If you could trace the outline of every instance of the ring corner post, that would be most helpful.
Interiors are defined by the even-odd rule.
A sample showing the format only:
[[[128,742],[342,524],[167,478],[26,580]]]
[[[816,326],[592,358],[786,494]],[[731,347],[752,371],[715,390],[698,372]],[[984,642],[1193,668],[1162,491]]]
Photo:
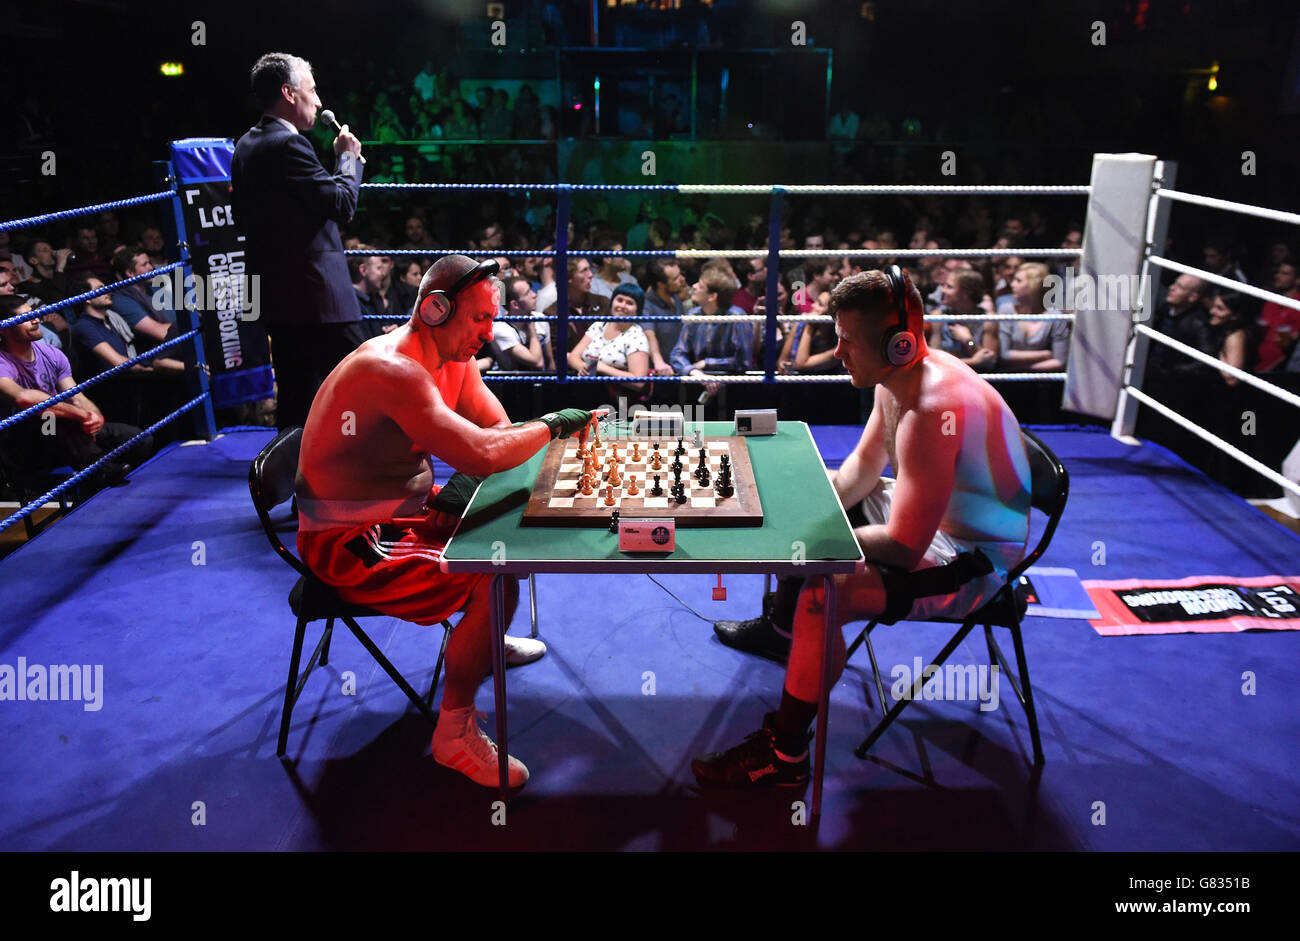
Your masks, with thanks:
[[[1115,413],[1111,427],[1111,436],[1120,440],[1131,440],[1136,430],[1139,402],[1127,392],[1131,387],[1141,392],[1145,384],[1145,372],[1151,340],[1135,328],[1140,324],[1152,324],[1158,297],[1158,272],[1150,261],[1151,254],[1163,254],[1168,231],[1171,203],[1157,194],[1157,188],[1172,189],[1176,182],[1177,162],[1156,160],[1149,196],[1143,252],[1138,281],[1138,309],[1134,313]]]
[[[1076,308],[1069,344],[1066,377],[1060,407],[1109,422],[1114,421],[1124,380],[1125,363],[1133,324],[1133,308],[1142,302],[1131,286],[1143,269],[1149,207],[1158,161],[1153,155],[1132,153],[1112,154],[1098,153],[1093,158],[1078,275],[1074,285],[1066,287],[1066,293],[1075,292],[1077,285],[1094,285],[1093,304],[1084,307],[1076,302],[1087,299],[1087,289],[1063,300]]]
[[[215,420],[206,365],[206,353],[203,345],[200,316],[184,302],[185,292],[183,286],[176,312],[184,332],[200,330],[193,339],[196,370],[190,391],[204,397],[202,410],[195,410],[195,433],[209,441],[216,435]],[[179,180],[173,163],[169,160],[153,161],[155,180],[172,191],[170,219],[164,212],[163,226],[168,238],[168,261],[181,262],[182,285],[187,282],[192,271],[189,247],[179,189]]]

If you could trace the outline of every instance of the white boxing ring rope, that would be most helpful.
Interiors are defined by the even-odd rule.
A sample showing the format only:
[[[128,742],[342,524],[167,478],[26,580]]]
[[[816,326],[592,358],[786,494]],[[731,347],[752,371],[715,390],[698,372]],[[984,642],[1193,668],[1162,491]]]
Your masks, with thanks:
[[[1148,407],[1287,491],[1300,497],[1300,483],[1291,480],[1153,398],[1131,383],[1139,340],[1155,341],[1295,407],[1300,407],[1300,397],[1277,385],[1156,331],[1135,317],[1126,353],[1124,376],[1120,385],[1121,403],[1116,415],[1123,413],[1122,399],[1127,396]],[[1145,283],[1151,281],[1150,270],[1152,266],[1195,277],[1217,286],[1300,311],[1300,300],[1201,269],[1173,261],[1156,254],[1148,232],[1142,278]],[[1150,196],[1150,213],[1153,218],[1160,199],[1233,212],[1277,222],[1300,225],[1300,214],[1181,192],[1157,187]]]

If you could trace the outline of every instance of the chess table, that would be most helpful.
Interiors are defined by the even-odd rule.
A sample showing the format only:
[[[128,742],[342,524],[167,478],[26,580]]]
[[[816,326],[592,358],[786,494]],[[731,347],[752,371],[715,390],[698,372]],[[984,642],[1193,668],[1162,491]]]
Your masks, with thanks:
[[[779,422],[776,435],[733,439],[731,423],[705,421],[698,426],[707,442],[739,440],[744,450],[731,451],[738,494],[741,482],[739,454],[744,452],[761,517],[755,520],[712,521],[711,525],[678,524],[675,551],[666,554],[622,553],[607,524],[614,508],[599,507],[594,518],[547,519],[542,526],[524,519],[539,495],[548,503],[555,491],[555,478],[546,477],[546,460],[560,467],[569,443],[559,440],[518,467],[486,478],[472,497],[462,523],[444,549],[440,568],[446,572],[471,572],[491,575],[492,654],[501,794],[508,799],[506,757],[508,753],[504,637],[506,630],[504,577],[532,577],[538,573],[597,574],[601,573],[754,574],[817,576],[825,578],[827,595],[822,692],[816,731],[812,812],[820,814],[830,682],[835,587],[832,575],[860,572],[864,558],[805,422]],[[621,516],[657,516],[655,509],[621,512]],[[633,439],[602,436],[606,444],[630,444]],[[687,426],[687,444],[696,426]],[[692,461],[683,477],[697,466]]]

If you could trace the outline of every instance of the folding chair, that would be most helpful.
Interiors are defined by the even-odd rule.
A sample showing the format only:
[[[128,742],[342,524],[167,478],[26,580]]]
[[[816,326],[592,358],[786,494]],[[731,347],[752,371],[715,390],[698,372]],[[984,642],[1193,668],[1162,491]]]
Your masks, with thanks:
[[[312,670],[318,665],[326,666],[335,618],[342,620],[366,649],[431,724],[436,724],[437,717],[431,708],[452,626],[449,621],[443,621],[444,634],[436,665],[432,684],[426,697],[421,698],[354,620],[361,617],[386,617],[382,612],[341,600],[332,588],[315,576],[281,541],[270,518],[270,511],[293,497],[303,429],[296,427],[281,431],[253,460],[249,473],[250,492],[266,535],[276,553],[301,576],[287,599],[297,621],[277,747],[277,757],[285,756],[292,710]],[[306,625],[315,620],[326,620],[325,628],[304,672],[298,676]]]
[[[960,628],[930,665],[938,670],[976,624],[983,624],[990,657],[1010,683],[1026,713],[1031,735],[1035,766],[1043,765],[1044,759],[1021,631],[1021,620],[1026,606],[1016,590],[1023,573],[1043,555],[1051,541],[1067,502],[1069,486],[1068,472],[1051,450],[1033,433],[1022,429],[1030,464],[1033,508],[1044,514],[1046,521],[1043,531],[1032,551],[1009,572],[1002,586],[990,601],[964,618],[929,618],[932,622],[958,624]],[[896,703],[854,752],[863,759],[870,748],[909,703],[917,698],[932,672],[928,666],[916,680],[910,695]],[[870,658],[876,690],[882,707],[887,700],[876,657],[869,635],[879,622],[873,619],[861,632],[846,652],[849,658],[864,641]],[[1014,673],[993,637],[993,626],[1010,630],[1019,669]]]

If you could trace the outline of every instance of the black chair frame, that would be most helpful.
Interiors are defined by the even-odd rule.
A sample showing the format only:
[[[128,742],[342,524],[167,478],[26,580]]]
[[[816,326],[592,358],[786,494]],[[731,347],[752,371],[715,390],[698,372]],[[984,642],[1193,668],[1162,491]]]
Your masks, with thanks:
[[[250,493],[266,536],[277,554],[301,576],[289,595],[289,603],[297,618],[276,753],[281,758],[285,756],[292,711],[312,670],[317,666],[327,666],[334,622],[340,619],[426,719],[436,725],[437,715],[432,709],[433,698],[440,676],[448,640],[454,625],[443,620],[444,634],[429,692],[424,698],[420,696],[356,622],[356,618],[390,616],[368,607],[348,603],[338,598],[334,590],[319,579],[280,540],[270,516],[271,510],[293,498],[302,431],[298,426],[282,431],[257,455],[250,466],[249,481]],[[306,624],[316,620],[327,621],[321,637],[304,670],[299,674]]]

